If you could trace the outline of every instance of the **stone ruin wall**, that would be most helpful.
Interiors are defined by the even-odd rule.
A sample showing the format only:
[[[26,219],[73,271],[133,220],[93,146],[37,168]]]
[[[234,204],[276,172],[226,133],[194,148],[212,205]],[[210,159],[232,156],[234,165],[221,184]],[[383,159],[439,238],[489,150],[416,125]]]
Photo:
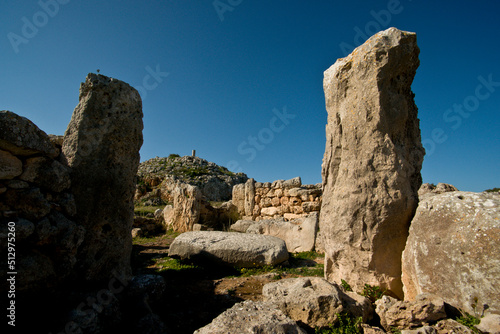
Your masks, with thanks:
[[[137,91],[124,82],[100,75],[89,74],[80,88],[79,101],[64,136],[49,136],[28,119],[9,111],[0,111],[0,240],[1,266],[10,270],[0,273],[1,291],[15,291],[18,318],[16,325],[27,326],[32,322],[43,322],[44,329],[78,323],[84,331],[101,323],[100,318],[108,316],[92,312],[92,320],[88,321],[69,311],[85,298],[85,293],[96,294],[93,290],[120,281],[120,291],[132,281],[130,258],[132,245],[130,232],[133,220],[133,201],[140,148],[142,144],[142,102]],[[65,320],[65,314],[74,320]],[[12,272],[17,272],[13,281]]]
[[[319,212],[321,206],[322,194],[322,188],[321,184],[311,185],[303,185],[299,176],[289,180],[278,180],[271,183],[269,182],[263,183],[250,179],[244,184],[238,184],[233,187],[233,192],[232,203],[237,207],[239,215],[244,219],[248,219],[257,221],[265,219],[278,218],[283,218],[287,220],[304,217],[314,212]]]
[[[69,275],[77,259],[77,250],[84,238],[85,229],[73,221],[77,208],[71,189],[70,168],[61,163],[61,155],[62,137],[48,135],[27,119],[8,111],[0,111],[0,236],[6,241],[10,226],[15,231],[16,267],[17,272],[28,272],[28,275],[17,275],[17,291],[55,286]],[[3,262],[7,260],[6,256],[1,259],[3,268],[8,268]],[[2,251],[6,249],[7,243],[2,246]]]
[[[15,229],[16,271],[23,274],[18,275],[16,283],[17,292],[57,289],[63,284],[78,279],[89,281],[108,281],[112,272],[129,279],[131,273],[130,262],[131,240],[130,232],[133,218],[133,195],[140,148],[142,144],[142,106],[138,93],[126,83],[100,75],[90,74],[80,88],[80,104],[76,107],[65,136],[49,136],[28,119],[9,111],[0,111],[0,236],[5,241],[11,228]],[[112,96],[111,102],[103,106],[92,101],[101,99],[106,94]],[[0,258],[0,264],[7,269],[7,256]],[[6,252],[7,243],[1,244],[1,251]],[[99,128],[98,132],[90,132],[90,128]],[[5,287],[6,280],[2,279],[1,288]],[[89,221],[82,221],[82,217],[87,217]],[[5,278],[5,271],[0,276]]]

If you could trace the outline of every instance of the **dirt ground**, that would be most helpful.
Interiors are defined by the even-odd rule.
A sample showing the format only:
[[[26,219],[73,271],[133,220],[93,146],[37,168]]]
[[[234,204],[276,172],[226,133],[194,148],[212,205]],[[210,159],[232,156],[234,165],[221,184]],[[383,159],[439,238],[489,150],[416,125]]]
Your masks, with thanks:
[[[208,268],[193,266],[178,270],[164,270],[159,263],[168,256],[168,249],[174,238],[168,235],[153,241],[135,242],[133,249],[132,263],[134,275],[143,274],[158,274],[163,276],[167,284],[167,288],[161,301],[151,305],[152,310],[159,315],[168,328],[170,333],[191,333],[195,330],[209,323],[218,315],[238,302],[245,300],[252,300],[256,301],[262,299],[262,289],[265,284],[289,277],[298,277],[302,266],[306,268],[318,263],[322,263],[323,259],[319,258],[312,260],[299,260],[294,263],[294,273],[287,273],[286,269],[278,272],[260,272],[250,276],[242,276],[240,271],[230,268]]]

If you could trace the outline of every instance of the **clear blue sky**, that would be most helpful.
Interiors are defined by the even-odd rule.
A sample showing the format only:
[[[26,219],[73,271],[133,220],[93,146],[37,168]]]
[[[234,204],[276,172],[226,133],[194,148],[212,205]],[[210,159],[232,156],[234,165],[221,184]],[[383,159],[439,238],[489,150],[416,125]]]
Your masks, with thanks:
[[[47,133],[63,134],[78,100],[78,88],[88,73],[100,69],[102,74],[120,79],[139,89],[143,98],[145,129],[141,160],[172,154],[189,155],[194,148],[200,157],[237,171],[242,171],[262,182],[301,176],[304,183],[321,183],[321,166],[325,143],[326,114],[322,84],[324,71],[375,32],[392,26],[417,33],[421,62],[413,86],[421,124],[422,138],[427,151],[422,171],[424,182],[444,182],[453,184],[461,190],[479,191],[500,186],[500,1],[447,1],[400,0],[368,1],[286,0],[268,1],[246,0],[152,0],[145,1],[59,0],[23,1],[2,2],[0,10],[0,103],[0,108],[10,110],[30,119]]]

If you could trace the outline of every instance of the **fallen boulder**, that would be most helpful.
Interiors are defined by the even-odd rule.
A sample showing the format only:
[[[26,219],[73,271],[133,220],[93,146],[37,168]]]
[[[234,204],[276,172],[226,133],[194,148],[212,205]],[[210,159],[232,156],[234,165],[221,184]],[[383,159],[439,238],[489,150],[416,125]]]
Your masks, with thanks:
[[[445,319],[440,321],[434,326],[433,326],[439,334],[472,334],[476,333],[466,326],[461,324],[455,320],[451,319]]]
[[[231,308],[225,311],[206,326],[195,331],[194,334],[218,334],[237,333],[260,334],[306,334],[306,331],[299,327],[296,322],[289,318],[281,311],[276,309],[272,304],[261,302],[246,301],[236,304]]]
[[[414,300],[417,294],[428,293],[438,295],[448,303],[471,314],[485,310],[492,313],[500,312],[500,262],[500,196],[492,193],[449,192],[435,195],[425,195],[421,200],[410,228],[408,240],[403,255],[402,276],[406,300]]]
[[[305,324],[311,328],[321,327],[325,327],[336,322],[340,313],[347,312],[356,317],[362,317],[364,322],[368,321],[372,316],[373,310],[370,300],[355,293],[351,292],[345,292],[335,284],[332,284],[322,278],[316,277],[303,277],[299,278],[290,278],[267,284],[263,287],[263,293],[264,301],[271,303],[292,319],[300,323]]]
[[[481,318],[481,319],[479,324],[475,326],[479,331],[483,333],[500,334],[500,315],[498,314],[489,314]]]
[[[169,251],[169,256],[183,259],[187,259],[198,262],[210,261],[212,262],[240,267],[256,267],[268,265],[275,265],[288,260],[289,255],[284,241],[278,238],[270,236],[231,232],[209,231],[194,231],[184,233],[178,236],[171,245]]]
[[[384,296],[375,302],[376,306],[376,312],[380,318],[381,325],[388,331],[390,331],[395,328],[400,329],[411,329],[437,322],[439,320],[446,318],[445,306],[444,302],[441,298],[431,295],[423,294],[416,297],[416,300],[412,302],[404,301],[399,301],[389,296]]]
[[[283,218],[279,219],[269,219],[261,220],[257,222],[249,220],[241,220],[236,222],[230,229],[235,231],[256,234],[269,235],[277,237],[285,241],[288,251],[292,253],[299,252],[313,251],[315,248],[316,235],[318,222],[318,213],[312,213],[305,217],[299,218],[289,221],[285,221]]]

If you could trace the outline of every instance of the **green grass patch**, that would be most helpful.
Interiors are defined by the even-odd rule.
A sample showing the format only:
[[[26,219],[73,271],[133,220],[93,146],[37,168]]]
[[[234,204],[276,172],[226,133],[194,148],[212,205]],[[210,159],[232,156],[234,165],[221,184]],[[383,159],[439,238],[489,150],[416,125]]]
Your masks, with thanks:
[[[246,277],[255,276],[273,272],[278,274],[279,268],[280,267],[267,265],[262,267],[246,268],[237,268],[237,271],[241,274],[237,276]]]
[[[134,213],[136,216],[140,216],[143,217],[150,213],[154,213],[157,209],[163,210],[165,206],[166,205],[152,206],[148,206],[136,205],[134,208]]]
[[[137,237],[132,240],[134,245],[139,245],[158,242],[162,240],[163,239],[165,239],[170,238],[168,239],[174,238],[181,234],[180,232],[175,232],[172,230],[168,230],[163,234],[158,236],[150,237]]]
[[[278,279],[285,275],[300,276],[307,276],[324,277],[324,265],[316,263],[312,260],[322,256],[321,254],[314,252],[304,252],[300,253],[290,254],[289,260],[283,264],[274,266],[268,265],[262,267],[248,268],[238,268],[235,270],[240,274],[236,276],[246,277],[266,274],[267,273],[273,273],[277,274],[277,279]]]
[[[163,258],[155,259],[155,268],[156,266],[158,272],[172,271],[195,270],[202,269],[198,266],[193,264],[185,263],[177,259],[169,258],[170,257],[167,257]]]
[[[147,244],[148,243],[158,242],[160,239],[164,237],[165,236],[156,236],[154,237],[137,237],[132,239],[132,243],[135,245]]]
[[[307,252],[301,252],[292,254],[292,257],[295,259],[310,260],[314,260],[321,257],[324,257],[324,254],[313,251],[309,251]]]
[[[480,319],[467,313],[468,312],[462,312],[461,311],[462,315],[456,319],[456,321],[465,326],[469,328],[475,333],[479,333],[479,330],[474,326],[479,324],[480,323]]]
[[[293,275],[302,276],[308,276],[323,277],[324,275],[324,265],[322,264],[318,264],[314,267],[313,267],[291,268],[287,270],[284,270],[284,273]]]
[[[396,327],[390,327],[390,333],[393,334],[401,334],[401,329],[400,329]]]
[[[345,280],[341,279],[341,285],[345,291],[351,292],[353,291],[352,288]]]
[[[346,312],[341,312],[343,313],[337,314],[338,320],[335,324],[331,324],[326,328],[320,328],[315,330],[315,334],[363,334],[361,327],[362,321],[362,317],[356,317]]]

